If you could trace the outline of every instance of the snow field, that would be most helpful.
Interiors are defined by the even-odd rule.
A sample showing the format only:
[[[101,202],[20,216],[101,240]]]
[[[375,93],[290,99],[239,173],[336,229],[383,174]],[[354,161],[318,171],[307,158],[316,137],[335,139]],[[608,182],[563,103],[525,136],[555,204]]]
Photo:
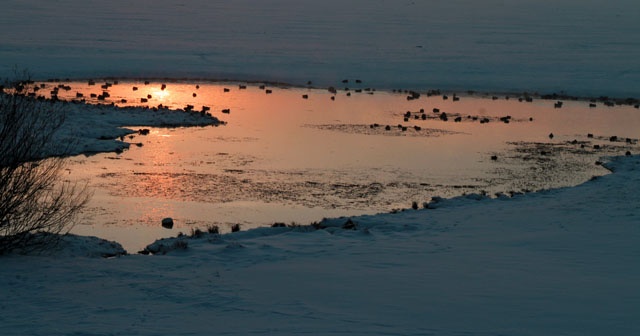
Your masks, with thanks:
[[[640,302],[638,260],[640,256],[636,186],[640,179],[639,157],[612,158],[613,173],[580,186],[505,199],[472,199],[463,197],[444,201],[438,208],[372,216],[353,217],[357,230],[340,229],[347,219],[329,219],[320,223],[329,227],[321,230],[265,228],[220,236],[210,235],[188,240],[188,248],[161,256],[132,255],[111,259],[77,257],[13,256],[0,259],[3,303],[0,321],[6,334],[128,334],[132,335],[245,334],[254,333],[287,334],[301,333],[375,335],[389,334],[486,335],[585,335],[634,334],[639,331],[637,323]]]

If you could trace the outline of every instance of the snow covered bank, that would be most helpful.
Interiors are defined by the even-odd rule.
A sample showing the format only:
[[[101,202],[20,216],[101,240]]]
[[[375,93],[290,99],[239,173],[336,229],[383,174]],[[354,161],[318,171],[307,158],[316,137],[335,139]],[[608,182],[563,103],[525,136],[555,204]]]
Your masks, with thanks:
[[[50,104],[65,114],[65,121],[62,126],[55,134],[53,142],[60,145],[52,146],[51,151],[61,151],[49,154],[54,155],[68,155],[89,154],[101,152],[119,152],[129,148],[131,144],[143,145],[135,140],[137,136],[144,136],[146,132],[138,127],[179,127],[220,125],[220,120],[208,114],[163,108],[117,107],[109,105],[95,105],[76,102],[66,102],[46,100],[40,103],[45,104]]]
[[[501,0],[409,1],[330,0],[320,1],[281,0],[268,2],[247,0],[228,2],[197,0],[193,1],[163,0],[154,1],[8,0],[3,2],[0,17],[0,76],[10,75],[14,66],[30,69],[38,78],[137,77],[208,78],[246,80],[267,80],[303,84],[310,80],[319,86],[336,85],[343,79],[359,79],[376,88],[440,89],[547,93],[565,91],[573,95],[629,97],[640,97],[640,68],[636,60],[640,58],[640,3],[633,0],[605,1],[505,1]]]
[[[21,249],[14,250],[9,254],[16,255],[21,255],[42,256],[60,258],[80,257],[93,258],[107,258],[125,255],[128,254],[119,243],[114,242],[91,236],[80,236],[72,234],[53,236],[49,233],[37,233],[32,235],[30,242],[27,250]],[[50,243],[46,249],[39,248],[39,242],[45,240]]]
[[[462,198],[440,202],[436,209],[410,210],[396,214],[354,217],[355,230],[335,227],[317,230],[269,228],[189,240],[187,248],[161,256],[131,255],[113,259],[91,259],[79,257],[35,257],[13,256],[0,259],[0,322],[6,335],[34,334],[51,335],[76,334],[180,335],[193,334],[297,334],[301,333],[375,335],[389,334],[478,335],[627,335],[639,334],[640,304],[640,270],[637,266],[640,259],[640,193],[640,157],[615,158],[607,165],[614,173],[576,187],[495,200]],[[324,220],[342,227],[346,219]]]

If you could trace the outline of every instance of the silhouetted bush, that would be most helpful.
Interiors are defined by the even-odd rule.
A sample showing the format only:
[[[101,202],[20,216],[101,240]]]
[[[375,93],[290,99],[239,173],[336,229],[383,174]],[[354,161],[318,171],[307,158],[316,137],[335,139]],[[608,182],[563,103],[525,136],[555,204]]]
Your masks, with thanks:
[[[25,253],[34,249],[44,249],[54,243],[59,234],[67,233],[73,225],[80,211],[86,204],[90,196],[85,185],[63,180],[61,175],[66,162],[62,153],[69,152],[60,144],[55,142],[54,136],[64,123],[65,115],[62,104],[27,96],[34,86],[30,80],[6,82],[5,89],[0,91],[0,255],[16,249]],[[33,239],[38,232],[51,233],[47,239]],[[55,152],[57,157],[47,157]]]

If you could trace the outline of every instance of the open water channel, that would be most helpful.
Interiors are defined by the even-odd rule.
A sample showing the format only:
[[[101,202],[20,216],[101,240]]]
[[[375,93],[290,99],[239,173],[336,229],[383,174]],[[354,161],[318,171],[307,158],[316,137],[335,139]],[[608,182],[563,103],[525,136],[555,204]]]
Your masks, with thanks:
[[[605,156],[639,152],[637,142],[640,111],[629,105],[605,106],[602,101],[559,99],[541,99],[534,95],[492,95],[467,92],[420,92],[420,96],[410,100],[411,93],[403,90],[377,91],[353,80],[331,92],[325,88],[305,88],[274,85],[197,81],[121,81],[102,90],[102,83],[74,82],[66,83],[72,90],[58,92],[59,99],[75,99],[79,92],[88,103],[114,103],[121,106],[166,106],[177,109],[193,106],[194,111],[206,110],[226,123],[218,127],[151,128],[148,135],[133,135],[123,140],[133,144],[126,152],[70,157],[70,173],[89,180],[95,194],[74,233],[100,236],[120,242],[132,253],[157,239],[216,225],[225,233],[235,223],[243,229],[271,225],[276,222],[306,224],[328,217],[378,213],[410,208],[414,201],[420,206],[435,196],[453,197],[467,193],[506,194],[575,185],[608,172],[595,162]],[[164,217],[172,217],[176,224],[170,231],[159,224]],[[143,125],[130,125],[133,129],[148,128]],[[97,98],[107,91],[110,97]]]

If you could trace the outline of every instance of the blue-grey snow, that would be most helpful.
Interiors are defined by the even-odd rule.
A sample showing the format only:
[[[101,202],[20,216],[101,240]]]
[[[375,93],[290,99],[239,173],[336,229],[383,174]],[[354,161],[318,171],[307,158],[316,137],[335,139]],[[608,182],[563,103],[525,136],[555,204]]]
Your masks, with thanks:
[[[166,254],[99,258],[120,253],[118,245],[87,237],[66,236],[58,250],[45,255],[13,255],[0,257],[0,334],[7,335],[244,335],[249,334],[382,335],[640,335],[640,157],[608,158],[612,173],[576,187],[496,199],[474,195],[435,202],[425,209],[390,214],[322,220],[317,227],[272,228],[155,242],[151,249],[167,243]],[[383,1],[190,1],[168,0],[151,1],[7,0],[0,5],[0,74],[9,76],[14,66],[31,70],[36,77],[151,76],[276,80],[295,83],[310,80],[325,86],[345,78],[361,78],[378,87],[440,87],[505,91],[528,90],[638,97],[640,90],[640,4],[636,1]],[[112,119],[88,118],[99,126],[85,132],[113,131],[129,122],[125,113]],[[97,151],[117,149],[118,141],[99,149],[89,141],[81,144]],[[166,110],[167,123],[184,117]],[[184,124],[216,123],[215,119],[190,120]],[[136,119],[143,125],[156,122]]]
[[[94,258],[96,241],[77,238],[61,245],[61,252],[46,256],[8,256],[0,259],[0,323],[3,335],[241,335],[253,334],[454,335],[634,335],[639,333],[640,305],[640,213],[639,209],[640,157],[614,158],[608,165],[613,173],[576,187],[499,199],[470,196],[436,202],[432,209],[408,210],[400,213],[349,218],[356,228],[342,229],[349,219],[328,219],[320,223],[324,228],[264,228],[224,235],[204,234],[199,238],[184,238],[187,248],[170,251],[165,255],[129,255],[110,259]],[[102,253],[118,253],[117,245],[101,246]],[[174,239],[157,243],[174,246]]]
[[[572,0],[485,0],[481,1],[463,0],[439,1],[336,0],[220,1],[196,0],[83,1],[77,0],[4,0],[0,6],[0,75],[10,75],[14,67],[30,69],[37,78],[136,77],[171,77],[274,81],[302,84],[310,81],[319,86],[334,85],[344,78],[359,78],[367,85],[379,88],[469,90],[557,93],[564,92],[574,95],[606,95],[624,98],[640,96],[640,3],[635,0],[595,1]]]

